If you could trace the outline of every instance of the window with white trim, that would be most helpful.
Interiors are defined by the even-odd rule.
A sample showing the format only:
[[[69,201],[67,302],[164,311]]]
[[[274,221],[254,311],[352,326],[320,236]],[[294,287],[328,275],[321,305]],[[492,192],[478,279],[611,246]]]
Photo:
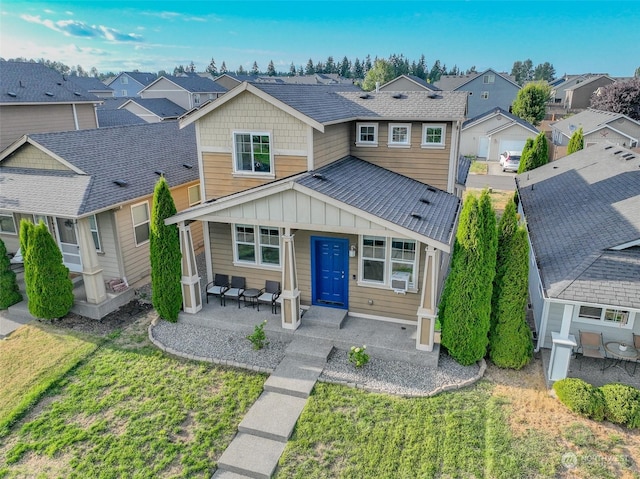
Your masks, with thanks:
[[[128,84],[128,77],[125,75],[124,74],[121,78],[121,83],[124,84]]]
[[[409,288],[415,288],[415,282],[414,277],[416,254],[416,245],[415,241],[411,240],[396,239],[394,238],[391,245],[391,276],[395,273],[409,273]]]
[[[445,147],[445,142],[446,126],[443,124],[423,124],[422,139],[422,147]]]
[[[357,123],[356,144],[358,146],[378,146],[378,123]]]
[[[489,92],[487,91],[483,91],[481,94],[481,98],[486,100],[487,99],[489,98]]]
[[[280,266],[280,233],[279,229],[274,227],[247,225],[238,225],[234,226],[234,251],[235,261],[241,263],[246,263],[265,266],[276,267]]]
[[[199,184],[188,187],[188,200],[189,206],[194,206],[192,205],[200,204],[201,200],[200,185]]]
[[[150,238],[150,218],[148,202],[144,202],[136,205],[132,205],[131,208],[133,223],[134,234],[136,246],[139,246],[148,242]]]
[[[121,92],[121,94],[123,97],[127,97],[128,95],[128,91],[125,89],[124,88]]]
[[[7,234],[17,234],[17,230],[16,225],[13,214],[8,212],[0,212],[0,233]]]
[[[236,172],[249,173],[268,174],[272,174],[272,158],[271,137],[270,133],[262,132],[233,132],[234,150],[234,168]]]
[[[361,267],[363,281],[385,284],[386,246],[386,238],[382,237],[363,236],[362,240]]]
[[[486,84],[490,84],[495,82],[495,75],[493,74],[485,74],[483,77],[483,83]]]
[[[194,101],[194,105],[199,105],[200,103],[200,95],[198,94],[194,94],[193,99]]]
[[[401,146],[408,147],[410,146],[411,132],[411,124],[389,124],[388,142],[388,146]]]
[[[415,289],[417,285],[416,277],[418,256],[416,252],[417,245],[415,240],[369,236],[362,236],[360,260],[361,282],[370,284],[391,287],[391,279],[394,273],[409,273],[409,289]]]
[[[633,326],[634,313],[624,309],[608,308],[594,306],[582,305],[578,309],[576,321],[590,323],[596,323],[609,326],[618,327],[626,329],[631,329]]]
[[[92,215],[88,217],[89,223],[89,228],[92,235],[96,251],[98,252],[102,252],[96,215]]]

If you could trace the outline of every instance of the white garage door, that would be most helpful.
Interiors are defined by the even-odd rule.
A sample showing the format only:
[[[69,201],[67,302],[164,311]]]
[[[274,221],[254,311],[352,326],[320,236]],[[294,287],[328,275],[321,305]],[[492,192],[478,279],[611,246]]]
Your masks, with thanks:
[[[500,140],[500,145],[498,155],[505,151],[509,150],[514,151],[522,151],[527,140]]]

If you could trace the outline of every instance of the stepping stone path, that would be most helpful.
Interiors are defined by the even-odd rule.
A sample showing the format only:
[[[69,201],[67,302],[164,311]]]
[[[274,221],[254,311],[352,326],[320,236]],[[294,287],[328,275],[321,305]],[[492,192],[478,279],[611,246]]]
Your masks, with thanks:
[[[248,478],[269,479],[275,471],[280,457],[311,392],[326,363],[328,357],[333,347],[330,342],[306,337],[296,337],[288,346],[283,359],[265,383],[263,392],[239,424],[238,433],[218,460],[218,468],[212,479],[231,479]]]

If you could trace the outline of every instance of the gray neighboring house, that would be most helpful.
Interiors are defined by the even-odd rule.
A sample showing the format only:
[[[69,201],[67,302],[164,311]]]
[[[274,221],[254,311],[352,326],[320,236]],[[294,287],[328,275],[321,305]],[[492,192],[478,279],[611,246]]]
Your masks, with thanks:
[[[414,75],[401,75],[379,87],[379,91],[440,91],[439,88],[423,79]]]
[[[173,76],[165,75],[155,80],[139,92],[142,99],[168,99],[186,111],[199,107],[206,102],[214,100],[226,93],[227,89],[212,80],[208,78],[204,78],[195,73],[190,73],[183,76]]]
[[[284,84],[323,85],[353,85],[353,79],[341,77],[339,74],[321,74],[317,73],[312,75],[279,76],[257,75],[242,75],[226,72],[215,77],[214,81],[229,90],[239,85],[244,82],[255,83]]]
[[[434,85],[443,91],[468,91],[468,118],[474,118],[498,107],[508,112],[521,87],[515,82],[513,78],[505,73],[499,73],[492,69],[488,69],[483,72],[464,75],[444,75]]]
[[[84,77],[72,76],[68,78],[72,82],[78,85],[88,92],[93,94],[100,98],[114,98],[114,90],[110,87],[106,85],[96,77]]]
[[[591,97],[601,87],[614,83],[616,80],[606,75],[598,75],[589,78],[570,87],[565,89],[565,96],[563,105],[566,110],[580,110],[588,108],[591,106]]]
[[[154,123],[169,120],[175,120],[184,114],[187,110],[166,98],[136,98],[128,100],[119,107],[119,110],[125,110],[135,115],[148,123]]]
[[[106,84],[113,89],[115,98],[126,97],[136,97],[140,96],[139,93],[142,89],[157,79],[157,75],[155,73],[147,72],[122,72]]]
[[[554,145],[561,146],[566,146],[574,132],[582,127],[585,147],[608,142],[625,147],[636,148],[640,143],[640,122],[623,114],[593,109],[588,109],[559,121],[551,124],[552,138]]]
[[[119,126],[142,124],[148,123],[144,119],[125,109],[99,109],[97,111],[98,120],[100,128],[105,128]]]
[[[552,348],[548,379],[557,380],[566,376],[573,349],[579,345],[579,331],[602,333],[604,343],[616,341],[633,345],[633,334],[640,334],[640,154],[612,144],[599,144],[517,176],[516,185],[520,201],[520,212],[527,226],[531,248],[530,255],[529,290],[537,334],[536,349]]]

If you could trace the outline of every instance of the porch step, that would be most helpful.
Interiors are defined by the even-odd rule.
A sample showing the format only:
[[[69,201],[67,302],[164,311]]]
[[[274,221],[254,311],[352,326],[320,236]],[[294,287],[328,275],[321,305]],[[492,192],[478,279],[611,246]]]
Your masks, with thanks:
[[[274,392],[264,391],[247,413],[239,425],[237,430],[241,433],[246,433],[286,443],[291,434],[300,415],[306,403],[306,399]]]
[[[287,357],[295,358],[303,360],[313,361],[317,361],[318,365],[324,366],[333,348],[333,345],[330,341],[321,339],[304,336],[296,336],[292,342],[287,347],[285,353]]]
[[[218,460],[218,469],[258,479],[269,479],[274,472],[280,457],[287,443],[249,434],[238,433]]]
[[[307,398],[310,394],[316,382],[324,367],[324,363],[320,366],[318,360],[304,360],[285,356],[285,357],[266,381],[263,390],[293,396],[300,398]]]
[[[336,329],[340,329],[348,313],[346,309],[333,308],[314,305],[313,304],[305,313],[302,319],[303,323],[311,324],[324,327]]]
[[[26,300],[23,300],[11,306],[7,309],[8,317],[11,321],[22,324],[25,324],[35,319],[30,313],[28,309],[28,304]]]

